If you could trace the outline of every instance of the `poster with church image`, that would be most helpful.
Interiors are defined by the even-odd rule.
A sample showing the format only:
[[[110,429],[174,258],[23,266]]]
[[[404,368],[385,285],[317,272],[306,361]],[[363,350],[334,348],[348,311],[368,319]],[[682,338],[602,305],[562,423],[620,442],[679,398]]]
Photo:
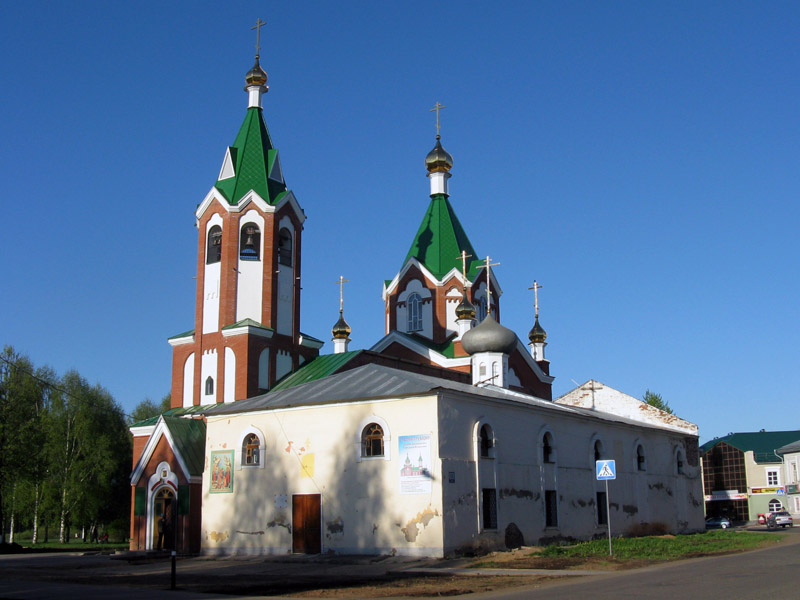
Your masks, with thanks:
[[[233,470],[234,450],[228,450],[224,451],[211,451],[211,459],[210,493],[232,493],[233,489]]]
[[[399,455],[402,465],[400,471],[400,494],[431,494],[431,476],[430,472],[431,460],[431,434],[422,434],[421,435],[399,436]]]

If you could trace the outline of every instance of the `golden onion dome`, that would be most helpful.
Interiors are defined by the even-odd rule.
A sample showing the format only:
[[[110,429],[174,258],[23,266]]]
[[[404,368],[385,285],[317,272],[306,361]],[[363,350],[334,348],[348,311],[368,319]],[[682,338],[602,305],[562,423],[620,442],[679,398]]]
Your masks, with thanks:
[[[340,316],[338,320],[332,329],[333,339],[347,339],[351,333],[351,329],[347,322],[344,320],[342,311],[340,311]]]
[[[455,310],[456,320],[465,319],[470,319],[474,320],[476,316],[476,312],[475,308],[472,303],[471,304],[467,298],[465,290],[461,301]]]
[[[440,172],[449,172],[453,165],[453,157],[442,147],[440,140],[440,136],[437,135],[436,144],[432,150],[427,155],[425,160],[426,168],[429,173]]]
[[[535,323],[528,336],[531,342],[536,343],[544,343],[546,339],[547,335],[545,330],[539,325],[538,316],[535,320]]]
[[[247,73],[245,78],[246,82],[245,88],[255,85],[262,86],[266,85],[267,81],[267,74],[261,67],[259,63],[259,56],[256,55],[255,63],[251,70]]]

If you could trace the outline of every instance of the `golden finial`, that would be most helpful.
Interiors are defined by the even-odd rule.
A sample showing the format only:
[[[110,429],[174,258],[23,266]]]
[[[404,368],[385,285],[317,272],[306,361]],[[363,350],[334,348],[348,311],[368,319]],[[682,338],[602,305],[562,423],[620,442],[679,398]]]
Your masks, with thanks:
[[[260,53],[260,28],[267,23],[258,18],[255,26],[251,27],[251,30],[255,29],[257,33],[256,50],[256,58],[258,58]]]
[[[441,109],[446,108],[446,106],[442,105],[437,101],[434,107],[428,111],[431,112],[436,112],[436,127],[437,131],[436,140],[440,139],[440,117],[439,113]]]
[[[343,311],[343,288],[344,284],[349,282],[350,281],[343,278],[345,277],[341,276],[340,277],[335,283],[340,286],[340,313],[344,312]]]
[[[535,318],[538,319],[539,308],[538,301],[538,289],[542,289],[543,285],[542,287],[535,279],[533,285],[527,289],[534,291],[535,299]]]

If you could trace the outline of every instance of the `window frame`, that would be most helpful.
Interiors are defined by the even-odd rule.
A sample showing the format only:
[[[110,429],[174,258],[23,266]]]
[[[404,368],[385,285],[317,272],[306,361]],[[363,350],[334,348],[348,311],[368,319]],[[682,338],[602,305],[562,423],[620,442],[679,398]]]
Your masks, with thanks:
[[[261,430],[253,426],[249,426],[242,431],[239,439],[239,443],[236,450],[239,454],[236,464],[236,469],[264,469],[267,461],[268,454],[268,450],[265,437]],[[252,435],[255,436],[259,443],[259,464],[246,464],[245,447],[246,440]]]
[[[392,439],[391,430],[387,421],[379,415],[371,414],[362,419],[353,432],[353,438],[352,438],[354,457],[356,463],[376,461],[390,461],[392,456]],[[363,436],[366,429],[371,424],[375,424],[381,427],[383,434],[383,455],[379,456],[364,456]]]
[[[279,267],[282,266],[293,267],[293,257],[294,237],[292,231],[287,227],[281,227],[279,230],[276,251],[277,256],[276,260]],[[285,243],[288,239],[288,248],[286,247]]]
[[[262,460],[261,441],[256,433],[252,432],[246,434],[242,446],[242,452],[241,463],[242,467],[257,467],[261,465]],[[249,443],[252,439],[255,443]],[[249,460],[255,457],[255,460]]]
[[[412,292],[406,300],[407,331],[408,333],[424,331],[422,299],[420,294],[416,292]]]
[[[214,392],[215,384],[214,379],[210,374],[206,379],[204,385],[204,396],[213,396]]]
[[[239,252],[239,260],[256,262],[261,260],[261,230],[258,224],[251,221],[247,221],[241,225],[240,229]],[[254,238],[253,245],[254,256],[249,255],[245,255],[247,236],[251,236]],[[255,231],[248,234],[246,230],[253,227]]]
[[[765,470],[766,472],[766,481],[768,487],[776,487],[780,486],[780,476],[778,468],[769,468]]]
[[[205,264],[208,265],[220,263],[222,255],[222,229],[220,225],[212,225],[207,232]]]
[[[365,426],[362,431],[361,437],[362,455],[362,459],[368,459],[383,458],[385,454],[384,451],[384,431],[380,424],[373,421]],[[380,440],[380,453],[376,454],[371,453],[372,444],[368,443],[376,441],[376,440]],[[376,428],[380,431],[379,435],[370,429]]]

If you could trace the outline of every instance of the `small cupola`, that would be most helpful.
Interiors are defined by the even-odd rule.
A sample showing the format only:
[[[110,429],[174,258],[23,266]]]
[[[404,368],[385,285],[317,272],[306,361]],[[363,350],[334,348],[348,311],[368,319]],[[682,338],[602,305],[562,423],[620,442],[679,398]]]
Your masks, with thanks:
[[[247,73],[245,77],[245,84],[244,89],[248,94],[249,101],[248,108],[261,108],[261,96],[268,91],[267,82],[268,78],[267,74],[260,65],[260,28],[266,24],[258,18],[255,26],[251,28],[256,30],[257,35],[255,59],[255,64]]]
[[[425,163],[430,181],[431,196],[439,194],[448,195],[448,190],[447,181],[451,176],[450,171],[453,166],[453,158],[443,147],[441,143],[439,115],[439,111],[446,107],[437,102],[431,112],[436,112],[436,125],[437,131],[435,147],[426,156]]]
[[[530,289],[534,290],[535,296],[535,322],[533,327],[530,331],[528,337],[530,341],[529,345],[533,359],[539,363],[545,370],[545,372],[549,372],[548,363],[545,357],[545,350],[547,334],[543,327],[539,324],[539,319],[538,290],[543,287],[535,280],[533,285]]]
[[[457,306],[455,310],[456,322],[458,334],[458,339],[462,339],[463,335],[473,328],[476,317],[476,310],[473,304],[467,299],[466,287],[463,292],[461,301]]]
[[[461,340],[464,351],[471,355],[471,366],[473,385],[490,384],[505,388],[508,384],[508,358],[517,346],[517,338],[513,331],[499,324],[490,314],[481,323],[464,334]]]
[[[349,336],[351,332],[351,328],[343,316],[343,289],[344,283],[349,282],[341,275],[339,279],[336,283],[340,288],[340,299],[339,318],[332,329],[334,349],[334,354],[347,352],[350,340]]]

